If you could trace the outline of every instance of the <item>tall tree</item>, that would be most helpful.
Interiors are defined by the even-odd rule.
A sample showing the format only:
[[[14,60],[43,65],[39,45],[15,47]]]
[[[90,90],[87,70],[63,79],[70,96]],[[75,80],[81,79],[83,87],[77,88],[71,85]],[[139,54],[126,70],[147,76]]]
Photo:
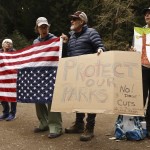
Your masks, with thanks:
[[[0,39],[1,41],[4,37],[8,37],[12,34],[16,32],[13,31],[18,31],[22,35],[24,35],[27,39],[31,41],[37,36],[34,32],[35,21],[39,17],[44,16],[50,21],[51,25],[51,29],[50,31],[58,36],[62,33],[66,34],[69,30],[70,24],[69,15],[78,10],[84,11],[88,16],[89,22],[89,26],[96,28],[102,37],[105,45],[108,50],[116,49],[127,50],[126,46],[132,41],[133,29],[134,26],[144,26],[144,21],[143,16],[141,13],[144,7],[150,7],[150,2],[146,0],[138,1],[140,0],[89,0],[91,1],[83,0],[78,0],[74,1],[70,0],[43,0],[45,1],[37,0],[0,0],[0,20],[1,18],[0,25],[1,29],[0,34]]]
[[[104,0],[102,6],[102,8],[100,13],[97,17],[98,21],[97,20],[96,28],[101,31],[103,36],[104,36],[105,44],[108,50],[109,49],[124,49],[124,50],[128,47],[126,47],[131,39],[131,35],[130,31],[134,29],[130,29],[133,27],[133,18],[134,16],[133,11],[131,7],[133,4],[133,0]]]

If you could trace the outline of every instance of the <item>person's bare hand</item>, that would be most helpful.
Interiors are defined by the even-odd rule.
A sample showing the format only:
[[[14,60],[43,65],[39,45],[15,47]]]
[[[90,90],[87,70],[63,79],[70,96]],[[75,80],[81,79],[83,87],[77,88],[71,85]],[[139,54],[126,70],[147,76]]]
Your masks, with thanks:
[[[63,43],[67,43],[68,41],[68,36],[63,33],[62,32],[61,38],[63,39]]]
[[[131,51],[136,52],[137,51],[136,48],[135,49],[132,45],[131,48],[128,50]]]
[[[100,47],[97,51],[97,55],[99,56],[103,51]]]

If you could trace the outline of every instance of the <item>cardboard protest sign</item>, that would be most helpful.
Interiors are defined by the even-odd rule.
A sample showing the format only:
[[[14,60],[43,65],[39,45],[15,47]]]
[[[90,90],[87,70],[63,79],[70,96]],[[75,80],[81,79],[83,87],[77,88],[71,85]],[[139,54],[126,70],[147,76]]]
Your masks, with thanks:
[[[141,64],[141,58],[140,54],[135,52],[115,51],[111,51],[107,52],[104,52],[99,56],[92,54],[73,57],[63,58],[59,61],[59,63],[53,98],[51,111],[60,112],[79,112],[102,113],[112,113],[121,114],[142,115],[144,114],[143,105],[142,87]]]
[[[142,64],[145,65],[150,66],[150,28],[143,28],[135,27],[134,30],[134,46],[136,50],[142,54],[141,57]]]

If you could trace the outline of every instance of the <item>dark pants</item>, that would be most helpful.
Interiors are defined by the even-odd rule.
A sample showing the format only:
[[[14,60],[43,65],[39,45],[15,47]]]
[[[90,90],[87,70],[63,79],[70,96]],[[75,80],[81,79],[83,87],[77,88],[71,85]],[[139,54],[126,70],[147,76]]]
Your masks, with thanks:
[[[147,129],[150,133],[150,68],[144,67],[142,67],[142,72],[143,86],[143,93],[144,107],[145,105],[147,100],[148,100],[146,112],[146,116],[145,116],[147,127]]]
[[[86,129],[94,129],[95,124],[95,120],[96,114],[90,113],[88,113],[87,116],[86,121],[87,121],[86,125]],[[84,120],[83,120],[85,116],[85,113],[76,113],[76,123],[84,123]]]
[[[11,113],[13,115],[17,114],[16,113],[16,110],[17,102],[10,102],[10,104],[9,106],[9,102],[3,101],[1,101],[1,103],[3,107],[3,114],[9,115]]]

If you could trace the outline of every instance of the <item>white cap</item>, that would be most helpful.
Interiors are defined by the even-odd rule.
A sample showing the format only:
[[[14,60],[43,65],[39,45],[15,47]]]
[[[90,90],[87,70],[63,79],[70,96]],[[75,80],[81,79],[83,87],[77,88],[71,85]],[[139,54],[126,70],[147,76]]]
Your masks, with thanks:
[[[9,43],[13,44],[12,40],[10,39],[4,39],[2,42],[2,47],[4,47],[4,43],[8,42]]]
[[[6,42],[8,42],[12,44],[13,44],[12,40],[10,39],[4,39],[2,43],[2,45]]]
[[[46,18],[44,17],[40,17],[36,20],[36,24],[38,27],[44,24],[48,26],[50,26]]]

